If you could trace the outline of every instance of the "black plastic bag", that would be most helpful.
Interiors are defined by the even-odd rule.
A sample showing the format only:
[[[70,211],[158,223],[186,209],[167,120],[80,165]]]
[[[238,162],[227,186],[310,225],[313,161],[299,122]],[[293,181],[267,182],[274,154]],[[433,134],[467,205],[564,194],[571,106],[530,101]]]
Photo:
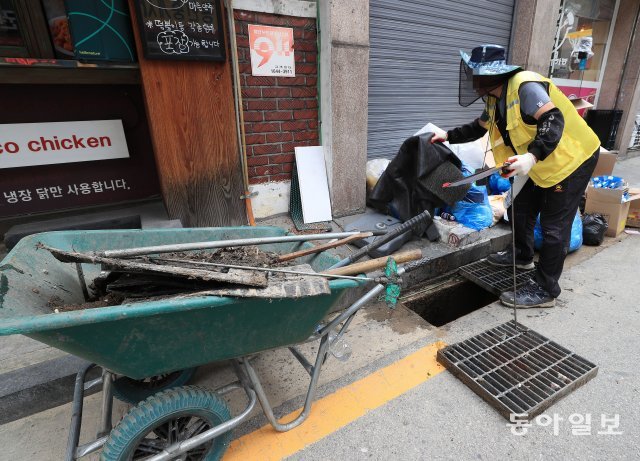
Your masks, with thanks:
[[[583,242],[585,245],[598,246],[603,242],[605,233],[608,228],[608,224],[606,218],[600,214],[585,214],[583,218]]]

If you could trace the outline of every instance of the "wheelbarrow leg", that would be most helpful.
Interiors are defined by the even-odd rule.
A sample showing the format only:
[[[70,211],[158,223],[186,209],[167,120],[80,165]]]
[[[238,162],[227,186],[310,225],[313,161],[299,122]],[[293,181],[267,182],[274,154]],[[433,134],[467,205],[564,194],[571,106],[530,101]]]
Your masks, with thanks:
[[[102,380],[103,385],[102,392],[102,411],[101,426],[97,436],[99,438],[108,435],[113,428],[112,421],[113,395],[112,388],[114,376],[113,373],[103,369]]]
[[[76,376],[72,409],[72,416],[65,459],[65,461],[74,461],[101,448],[107,439],[109,434],[112,429],[112,413],[113,399],[112,388],[113,374],[107,370],[103,370],[102,376],[86,383],[86,374],[98,365],[90,364],[83,368]],[[79,447],[79,439],[82,421],[84,392],[100,384],[103,384],[102,409],[102,417],[100,430],[97,435],[97,439]]]
[[[72,408],[72,415],[66,454],[65,461],[72,461],[76,460],[76,452],[79,442],[80,431],[82,418],[85,381],[87,373],[97,365],[93,364],[90,364],[79,371],[76,377],[74,389],[74,394]]]
[[[274,414],[257,374],[247,358],[241,359],[245,371],[248,377],[262,407],[266,418],[275,429],[280,432],[286,432],[298,426],[308,418],[314,400],[321,369],[328,352],[329,342],[327,333],[321,337],[319,349],[315,362],[310,374],[311,378],[303,409],[299,415],[291,422],[284,424],[279,423]]]

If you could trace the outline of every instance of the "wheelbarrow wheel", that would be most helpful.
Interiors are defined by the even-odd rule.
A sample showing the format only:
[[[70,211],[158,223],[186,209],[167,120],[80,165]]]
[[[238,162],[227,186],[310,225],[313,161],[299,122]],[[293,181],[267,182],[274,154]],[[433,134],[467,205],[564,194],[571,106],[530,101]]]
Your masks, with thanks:
[[[159,392],[188,384],[195,374],[197,367],[195,367],[142,379],[133,379],[125,376],[117,378],[114,382],[112,387],[114,396],[124,402],[135,404]]]
[[[229,409],[225,402],[213,392],[195,386],[185,386],[161,392],[141,402],[130,410],[111,432],[102,450],[101,461],[132,461],[141,460],[159,453],[171,444],[189,439],[231,419]],[[231,436],[231,430],[222,435],[191,450],[176,459],[194,461],[198,460],[209,461],[218,461],[227,449]]]

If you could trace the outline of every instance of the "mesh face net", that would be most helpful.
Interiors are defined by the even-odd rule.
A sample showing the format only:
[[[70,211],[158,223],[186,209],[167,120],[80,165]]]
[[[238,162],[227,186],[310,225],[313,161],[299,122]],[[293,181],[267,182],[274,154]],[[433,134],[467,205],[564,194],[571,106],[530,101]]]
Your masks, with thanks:
[[[463,60],[460,61],[459,82],[459,105],[463,107],[468,107],[476,101],[482,96],[474,87],[473,76],[473,70],[467,66]]]
[[[508,73],[489,76],[474,76],[473,71],[461,59],[460,64],[459,91],[459,104],[463,107],[469,106],[482,97],[486,96],[489,92],[498,87],[518,71]]]

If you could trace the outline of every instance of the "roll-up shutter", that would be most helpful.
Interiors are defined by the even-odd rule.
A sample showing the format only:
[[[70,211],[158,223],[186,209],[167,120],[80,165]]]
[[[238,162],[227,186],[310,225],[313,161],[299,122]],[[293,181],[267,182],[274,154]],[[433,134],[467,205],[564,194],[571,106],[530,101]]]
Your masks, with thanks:
[[[477,102],[466,109],[458,105],[459,49],[470,51],[473,47],[483,44],[496,44],[508,47],[511,30],[514,0],[370,0],[370,46],[368,132],[368,158],[394,157],[403,141],[430,121],[445,130],[471,121],[482,112],[482,102]]]

